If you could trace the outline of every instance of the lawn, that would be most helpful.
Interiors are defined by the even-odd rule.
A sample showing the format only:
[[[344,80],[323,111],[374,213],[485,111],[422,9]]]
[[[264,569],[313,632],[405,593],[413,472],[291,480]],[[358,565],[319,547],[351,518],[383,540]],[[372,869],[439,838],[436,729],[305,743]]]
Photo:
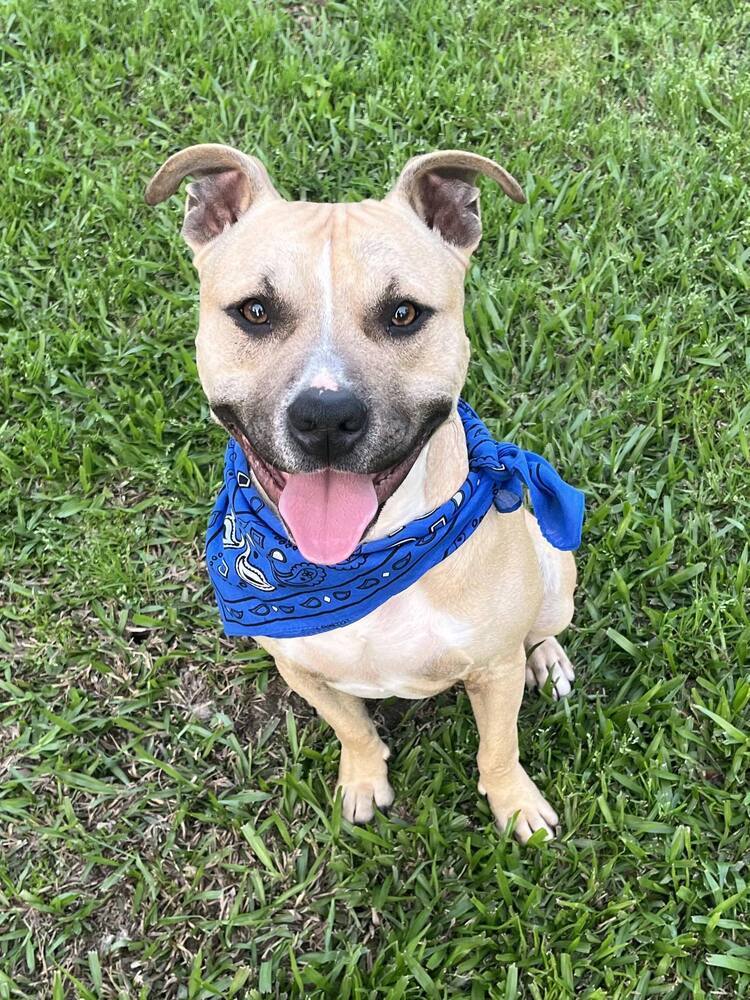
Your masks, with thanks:
[[[733,2],[425,2],[282,3],[8,0],[0,13],[2,139],[0,526],[0,998],[334,997],[338,998],[735,998],[750,991],[750,925],[748,524],[750,520],[750,251],[749,230],[750,7]],[[168,153],[203,140],[230,143],[260,156],[287,197],[352,200],[384,193],[409,156],[435,148],[462,147],[495,157],[523,182],[529,204],[516,206],[483,181],[484,239],[468,276],[466,320],[474,351],[466,395],[497,435],[548,455],[588,497],[576,620],[565,639],[579,674],[572,696],[559,704],[545,692],[526,697],[520,721],[522,759],[564,821],[560,840],[524,849],[497,832],[476,787],[476,731],[462,689],[425,702],[384,702],[374,710],[391,746],[396,806],[366,829],[348,826],[332,798],[339,751],[330,731],[281,682],[268,658],[249,643],[223,639],[202,560],[204,526],[220,479],[224,432],[210,423],[192,359],[198,284],[179,234],[182,198],[147,210],[143,186]]]

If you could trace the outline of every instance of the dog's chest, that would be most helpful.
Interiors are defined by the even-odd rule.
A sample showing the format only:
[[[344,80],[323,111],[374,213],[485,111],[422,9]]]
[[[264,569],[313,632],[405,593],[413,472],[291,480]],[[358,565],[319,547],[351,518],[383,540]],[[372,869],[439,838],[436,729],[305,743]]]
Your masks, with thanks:
[[[278,652],[295,663],[324,677],[330,686],[350,694],[366,698],[400,697],[421,698],[435,694],[461,678],[474,662],[477,629],[460,610],[451,613],[433,603],[425,587],[417,583],[358,622],[318,636],[278,641]]]
[[[336,689],[364,698],[402,697],[419,698],[432,696],[495,662],[501,662],[516,653],[536,616],[541,602],[541,577],[531,539],[525,527],[523,509],[501,516],[491,512],[464,545],[402,593],[396,595],[361,620],[316,636],[284,639],[259,638],[259,642],[273,657],[319,676]]]

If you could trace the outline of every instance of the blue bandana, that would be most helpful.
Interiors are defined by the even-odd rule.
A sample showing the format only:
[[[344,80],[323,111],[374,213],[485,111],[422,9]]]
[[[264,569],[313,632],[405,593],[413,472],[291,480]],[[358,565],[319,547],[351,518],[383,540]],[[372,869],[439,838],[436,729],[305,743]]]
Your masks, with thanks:
[[[265,503],[252,482],[244,453],[234,439],[230,439],[225,456],[224,483],[209,521],[206,550],[207,564],[226,634],[283,638],[310,636],[356,622],[406,588],[465,543],[493,505],[501,512],[512,512],[521,506],[526,485],[542,534],[556,549],[573,550],[580,544],[585,495],[565,482],[544,458],[506,442],[497,443],[472,408],[461,399],[457,407],[467,438],[469,473],[459,490],[437,509],[414,520],[383,538],[362,543],[346,561],[329,567],[306,562],[288,536],[282,522]]]

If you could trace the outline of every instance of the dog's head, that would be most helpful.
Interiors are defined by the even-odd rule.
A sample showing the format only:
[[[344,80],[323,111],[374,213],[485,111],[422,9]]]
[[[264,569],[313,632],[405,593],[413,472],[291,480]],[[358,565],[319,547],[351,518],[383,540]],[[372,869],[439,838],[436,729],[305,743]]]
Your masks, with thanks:
[[[329,204],[284,201],[259,160],[223,145],[192,146],[172,156],[149,182],[145,199],[153,206],[173,194],[187,175],[197,179],[188,186],[182,234],[192,250],[200,278],[200,323],[196,342],[199,375],[214,416],[242,446],[259,486],[277,509],[303,555],[315,563],[336,563],[349,556],[410,469],[428,439],[454,408],[466,375],[469,348],[463,325],[464,274],[481,234],[477,173],[492,177],[515,202],[525,200],[518,183],[497,163],[472,153],[445,150],[409,160],[392,191],[382,200]]]

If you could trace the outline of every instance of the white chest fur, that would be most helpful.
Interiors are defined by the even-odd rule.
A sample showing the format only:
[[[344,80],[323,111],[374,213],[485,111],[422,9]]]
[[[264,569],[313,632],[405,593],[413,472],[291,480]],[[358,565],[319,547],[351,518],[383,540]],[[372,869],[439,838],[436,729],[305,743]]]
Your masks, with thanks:
[[[347,693],[365,698],[381,698],[385,697],[420,698],[432,695],[446,688],[470,668],[473,661],[472,649],[476,630],[458,607],[451,613],[432,605],[424,587],[417,583],[359,621],[319,636],[275,641],[270,651],[324,677],[329,685]]]

